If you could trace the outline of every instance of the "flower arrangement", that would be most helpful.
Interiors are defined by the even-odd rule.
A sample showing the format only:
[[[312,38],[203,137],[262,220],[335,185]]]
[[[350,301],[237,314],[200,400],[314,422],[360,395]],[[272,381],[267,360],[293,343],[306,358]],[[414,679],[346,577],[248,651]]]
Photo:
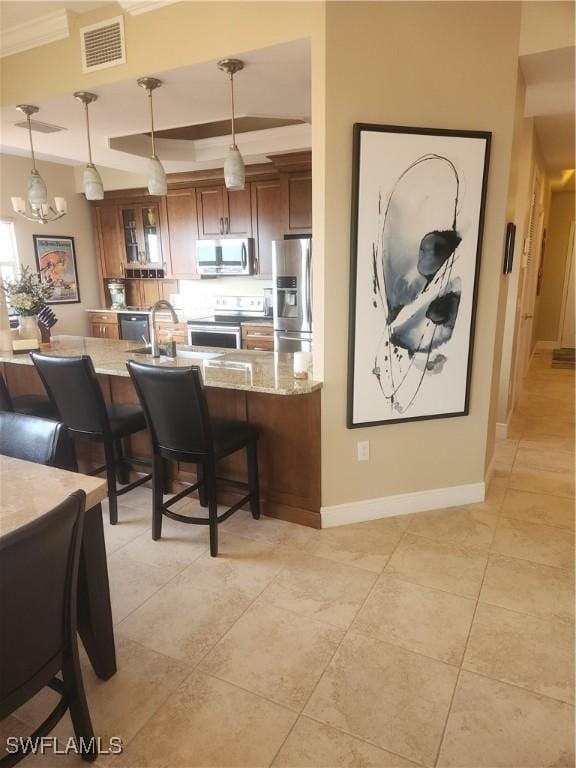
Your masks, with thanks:
[[[52,281],[41,282],[40,274],[32,272],[29,267],[24,267],[17,278],[13,280],[0,280],[0,286],[6,295],[9,305],[16,314],[23,316],[33,316],[37,315],[48,299],[52,297],[53,289]]]

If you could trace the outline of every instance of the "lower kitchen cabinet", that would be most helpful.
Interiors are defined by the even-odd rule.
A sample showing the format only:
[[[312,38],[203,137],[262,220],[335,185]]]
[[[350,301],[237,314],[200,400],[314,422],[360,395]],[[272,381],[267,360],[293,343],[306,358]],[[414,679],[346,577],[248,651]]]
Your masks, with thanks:
[[[274,334],[272,325],[258,324],[245,324],[243,323],[241,327],[242,348],[250,350],[270,351],[274,351]]]
[[[114,313],[106,313],[90,312],[88,316],[90,332],[90,337],[113,339],[120,339],[118,320],[118,315]]]

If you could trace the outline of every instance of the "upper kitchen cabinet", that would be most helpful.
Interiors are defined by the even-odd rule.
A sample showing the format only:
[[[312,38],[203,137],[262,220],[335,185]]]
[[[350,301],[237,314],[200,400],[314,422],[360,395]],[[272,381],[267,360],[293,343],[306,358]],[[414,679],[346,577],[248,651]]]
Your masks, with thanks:
[[[200,238],[207,239],[223,236],[248,237],[252,235],[251,207],[250,196],[250,186],[248,183],[243,191],[228,191],[224,185],[204,186],[196,188],[198,232]]]
[[[130,206],[120,206],[120,214],[122,226],[126,266],[128,267],[145,264],[161,268],[163,261],[163,256],[160,232],[160,207],[158,203],[145,204]]]
[[[170,276],[176,278],[199,278],[196,266],[196,242],[198,238],[197,203],[197,191],[193,189],[170,191],[166,199],[168,228],[170,248]]]
[[[311,171],[302,171],[282,175],[282,180],[285,216],[285,230],[287,234],[308,234],[312,232],[312,178]]]
[[[283,205],[283,197],[280,179],[263,180],[251,182],[252,212],[252,226],[255,240],[256,256],[256,276],[263,278],[272,278],[272,241],[276,239],[282,239],[284,234],[285,211]]]
[[[99,266],[102,278],[116,278],[124,276],[124,266],[123,243],[119,208],[115,205],[104,205],[93,208],[93,217],[95,232],[95,237],[99,258]]]

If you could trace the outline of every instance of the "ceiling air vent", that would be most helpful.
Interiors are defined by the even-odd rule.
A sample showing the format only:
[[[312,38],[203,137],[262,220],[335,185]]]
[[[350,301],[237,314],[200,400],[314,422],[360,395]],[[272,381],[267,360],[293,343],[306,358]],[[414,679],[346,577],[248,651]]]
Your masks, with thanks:
[[[83,73],[89,72],[126,63],[123,17],[119,16],[96,24],[80,28]]]

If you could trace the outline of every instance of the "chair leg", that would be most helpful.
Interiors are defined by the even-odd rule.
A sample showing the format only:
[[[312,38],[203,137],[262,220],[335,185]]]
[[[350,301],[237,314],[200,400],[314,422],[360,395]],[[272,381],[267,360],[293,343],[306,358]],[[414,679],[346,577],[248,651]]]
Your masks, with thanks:
[[[153,503],[152,526],[152,539],[156,540],[161,539],[163,515],[162,509],[164,488],[164,459],[160,456],[154,454],[153,461]]]
[[[122,485],[125,485],[129,483],[129,474],[127,465],[124,454],[122,438],[114,441],[114,446],[116,465],[116,474],[117,482]]]
[[[66,691],[70,713],[75,735],[78,742],[81,756],[83,760],[91,762],[97,758],[96,742],[86,699],[77,650],[76,648],[65,658],[62,669],[63,681]]]
[[[198,491],[199,500],[200,506],[204,508],[208,506],[208,497],[205,480],[204,479],[204,466],[201,464],[197,464],[197,480],[200,484]]]
[[[250,509],[254,519],[260,519],[260,502],[259,485],[258,462],[257,442],[254,440],[247,444],[248,474],[248,483],[251,496],[250,501]]]
[[[113,443],[106,441],[104,447],[108,490],[109,512],[109,520],[111,525],[115,525],[118,521],[116,480],[115,467],[115,453]]]
[[[210,555],[215,558],[218,554],[218,527],[217,514],[218,516],[217,500],[216,469],[214,463],[211,462],[203,467],[208,502],[209,527],[210,539]]]

